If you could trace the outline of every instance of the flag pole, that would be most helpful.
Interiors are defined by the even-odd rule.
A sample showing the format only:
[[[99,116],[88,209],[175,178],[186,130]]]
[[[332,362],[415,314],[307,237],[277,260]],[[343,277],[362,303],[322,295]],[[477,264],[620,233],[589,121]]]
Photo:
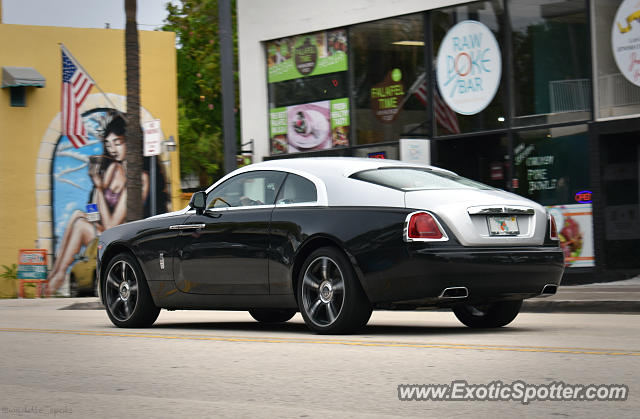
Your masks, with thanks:
[[[426,76],[426,72],[422,73],[410,87],[407,92],[407,93],[403,98],[400,103],[397,107],[399,109],[403,107],[406,102],[415,91],[417,91],[421,84],[425,82]]]
[[[127,115],[120,111],[101,88],[98,84],[84,68],[75,58],[72,54],[66,47],[63,43],[58,43],[62,50],[66,53],[70,60],[72,60],[76,66],[78,66],[87,76],[91,80],[93,84],[102,94],[107,101],[115,111],[119,113],[123,118]]]

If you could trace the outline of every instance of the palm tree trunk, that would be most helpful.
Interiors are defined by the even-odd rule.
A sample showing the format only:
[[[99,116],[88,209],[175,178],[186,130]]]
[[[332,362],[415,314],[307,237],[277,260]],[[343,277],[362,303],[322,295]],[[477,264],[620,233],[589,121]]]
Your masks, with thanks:
[[[136,18],[137,0],[125,0],[126,25],[125,30],[126,85],[127,99],[127,151],[126,155],[127,173],[127,222],[143,218],[142,179],[142,132],[140,124],[140,104],[139,55],[139,43]]]

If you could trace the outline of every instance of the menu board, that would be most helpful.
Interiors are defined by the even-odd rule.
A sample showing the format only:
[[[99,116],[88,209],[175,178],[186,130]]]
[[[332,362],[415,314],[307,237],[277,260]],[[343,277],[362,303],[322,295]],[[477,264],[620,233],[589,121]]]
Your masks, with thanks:
[[[348,98],[322,101],[270,109],[270,126],[271,148],[272,154],[291,153],[303,151],[312,151],[331,148],[337,146],[345,146],[349,144],[349,101]]]
[[[347,36],[345,28],[329,31],[325,31],[302,35],[267,42],[268,78],[269,84],[303,77],[346,71],[348,67],[347,48]]]

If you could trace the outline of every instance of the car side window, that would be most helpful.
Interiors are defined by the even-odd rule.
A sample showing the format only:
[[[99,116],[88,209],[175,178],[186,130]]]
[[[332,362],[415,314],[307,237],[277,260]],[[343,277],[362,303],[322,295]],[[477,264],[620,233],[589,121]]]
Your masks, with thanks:
[[[273,205],[274,203],[276,194],[286,174],[282,172],[274,171],[252,171],[232,177],[215,188],[208,193],[206,207],[207,209],[231,207],[237,207],[261,205]]]
[[[317,199],[317,191],[314,183],[303,177],[293,174],[288,174],[288,175],[280,191],[276,200],[276,204],[316,203]]]

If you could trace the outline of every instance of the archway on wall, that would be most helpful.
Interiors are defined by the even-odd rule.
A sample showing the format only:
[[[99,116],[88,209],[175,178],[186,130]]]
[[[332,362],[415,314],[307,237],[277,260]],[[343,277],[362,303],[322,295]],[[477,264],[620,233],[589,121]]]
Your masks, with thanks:
[[[80,254],[89,243],[101,232],[102,228],[100,224],[93,223],[93,228],[79,228],[90,224],[83,215],[87,204],[95,201],[93,184],[89,172],[91,168],[105,176],[109,163],[114,161],[103,145],[103,133],[110,121],[126,108],[126,97],[112,94],[92,94],[86,100],[81,110],[89,139],[88,144],[76,150],[70,143],[67,138],[60,135],[60,114],[55,115],[42,138],[36,172],[36,196],[38,231],[38,246],[47,250],[49,261],[56,262],[53,266],[55,275],[56,269],[64,278],[58,291],[65,296],[69,294],[68,274],[70,269],[77,259],[73,256]],[[159,174],[170,174],[170,163],[169,154],[165,152],[158,157],[159,166],[165,170],[158,170]],[[158,176],[161,199],[168,196],[163,194],[170,190],[169,176]],[[154,119],[144,107],[141,111],[141,123]],[[114,193],[108,197],[111,204],[117,203],[117,197]],[[80,237],[66,237],[65,232],[76,233]],[[167,198],[163,209],[169,210],[170,202]],[[55,258],[66,248],[60,261]]]

